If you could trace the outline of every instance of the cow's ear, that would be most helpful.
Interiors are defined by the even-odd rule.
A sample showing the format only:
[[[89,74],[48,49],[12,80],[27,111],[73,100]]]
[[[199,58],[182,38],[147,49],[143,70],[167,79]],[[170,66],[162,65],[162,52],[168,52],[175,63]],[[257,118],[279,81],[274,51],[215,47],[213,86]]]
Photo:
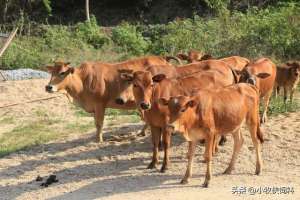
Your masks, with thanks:
[[[191,100],[186,103],[186,109],[188,107],[192,107],[196,106],[197,103],[196,102],[194,99]]]
[[[264,79],[270,76],[270,74],[268,73],[260,73],[256,75],[258,78]]]
[[[201,59],[202,60],[208,60],[213,58],[210,54],[206,54],[202,56]]]
[[[166,75],[164,74],[158,74],[152,77],[153,82],[159,82],[166,78]]]
[[[133,70],[129,69],[119,69],[118,72],[120,73],[120,77],[122,80],[129,81],[133,81]]]
[[[175,56],[182,60],[188,60],[188,56],[184,54],[180,53]]]
[[[120,73],[120,77],[122,80],[129,81],[129,82],[133,81],[133,74],[129,73]]]
[[[47,66],[43,68],[43,69],[49,73],[52,73],[54,69],[54,67],[52,66]]]
[[[73,74],[75,70],[75,68],[74,67],[70,67],[67,71],[68,73],[72,73]]]
[[[168,104],[169,101],[165,98],[160,98],[158,101],[159,104],[167,106],[165,105],[169,105]]]

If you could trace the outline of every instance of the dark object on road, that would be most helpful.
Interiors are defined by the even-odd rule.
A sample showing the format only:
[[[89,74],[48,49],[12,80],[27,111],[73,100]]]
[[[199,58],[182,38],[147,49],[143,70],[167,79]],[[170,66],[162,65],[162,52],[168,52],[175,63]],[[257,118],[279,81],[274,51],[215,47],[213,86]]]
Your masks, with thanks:
[[[42,181],[43,179],[39,174],[36,179],[36,181]]]
[[[56,175],[50,175],[46,181],[46,182],[41,184],[41,186],[47,187],[53,183],[57,182],[60,180],[56,179]]]

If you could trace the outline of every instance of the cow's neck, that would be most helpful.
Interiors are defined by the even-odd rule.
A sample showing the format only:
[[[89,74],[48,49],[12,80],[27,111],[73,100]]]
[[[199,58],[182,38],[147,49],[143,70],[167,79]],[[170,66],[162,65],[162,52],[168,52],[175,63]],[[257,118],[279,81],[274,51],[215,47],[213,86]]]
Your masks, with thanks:
[[[82,81],[78,75],[79,74],[75,73],[71,75],[68,78],[68,86],[66,88],[67,92],[75,99],[77,99],[83,92],[83,86]]]

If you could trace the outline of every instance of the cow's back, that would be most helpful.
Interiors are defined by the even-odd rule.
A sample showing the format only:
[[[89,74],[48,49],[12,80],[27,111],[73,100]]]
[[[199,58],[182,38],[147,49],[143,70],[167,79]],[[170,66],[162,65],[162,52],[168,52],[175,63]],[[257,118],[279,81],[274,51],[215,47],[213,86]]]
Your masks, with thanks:
[[[250,61],[246,58],[238,56],[230,56],[232,57],[228,57],[220,59],[221,61],[225,62],[230,65],[231,68],[232,66],[232,69],[241,71],[246,65],[250,63]]]

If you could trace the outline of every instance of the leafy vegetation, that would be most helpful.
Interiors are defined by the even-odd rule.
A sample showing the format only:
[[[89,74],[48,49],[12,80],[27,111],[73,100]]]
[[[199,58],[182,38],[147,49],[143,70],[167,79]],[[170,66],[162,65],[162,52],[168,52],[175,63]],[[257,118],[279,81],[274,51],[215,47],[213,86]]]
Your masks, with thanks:
[[[36,68],[44,65],[50,62],[54,59],[62,59],[71,61],[76,64],[86,60],[92,60],[115,61],[134,56],[138,56],[146,54],[175,54],[181,51],[187,51],[191,49],[197,49],[211,54],[216,57],[232,55],[239,55],[251,58],[255,58],[263,56],[271,57],[276,62],[300,58],[300,11],[300,6],[296,3],[285,3],[278,7],[270,7],[263,9],[258,9],[254,7],[249,9],[245,13],[236,11],[231,12],[222,6],[216,17],[208,18],[202,18],[196,15],[190,19],[179,19],[165,25],[161,24],[155,25],[135,25],[127,23],[123,23],[106,31],[98,25],[95,17],[91,17],[91,22],[82,22],[78,23],[73,26],[51,25],[47,25],[31,26],[31,30],[27,30],[25,35],[19,35],[9,48],[0,61],[0,67],[6,69],[21,68],[25,67]]]

